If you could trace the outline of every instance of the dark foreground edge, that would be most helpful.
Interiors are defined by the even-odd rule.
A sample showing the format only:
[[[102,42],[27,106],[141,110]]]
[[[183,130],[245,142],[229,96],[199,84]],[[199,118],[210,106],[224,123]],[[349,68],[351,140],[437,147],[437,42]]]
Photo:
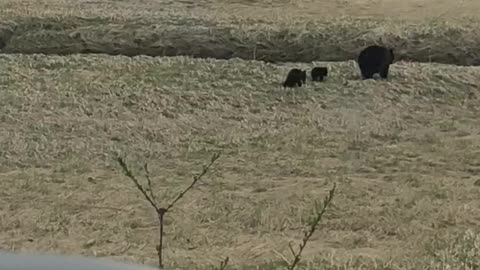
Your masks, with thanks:
[[[152,270],[157,269],[151,267],[115,262],[111,260],[91,258],[79,256],[46,255],[21,253],[15,253],[0,251],[0,269],[4,270],[82,270]]]

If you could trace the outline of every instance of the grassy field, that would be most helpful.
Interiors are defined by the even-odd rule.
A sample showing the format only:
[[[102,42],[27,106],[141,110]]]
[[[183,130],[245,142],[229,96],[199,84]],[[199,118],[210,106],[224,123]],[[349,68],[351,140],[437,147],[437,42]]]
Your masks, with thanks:
[[[168,202],[187,186],[215,151],[223,154],[200,185],[184,198],[166,218],[166,266],[204,269],[229,255],[231,267],[246,269],[275,269],[290,254],[288,243],[301,241],[303,225],[316,199],[323,199],[335,181],[338,189],[332,205],[305,251],[302,268],[311,269],[468,269],[461,262],[477,263],[469,269],[480,269],[480,105],[479,86],[480,68],[431,63],[395,62],[388,81],[359,80],[359,71],[354,61],[273,64],[239,59],[222,60],[173,57],[83,55],[1,54],[0,59],[0,183],[0,249],[112,257],[117,259],[155,265],[158,226],[153,211],[113,159],[116,153],[123,153],[139,178],[143,176],[142,165],[149,162],[155,190],[163,202]],[[461,14],[470,15],[480,5],[474,1],[463,1],[453,7],[446,1],[405,1],[401,4],[386,0],[326,1],[193,1],[9,1],[1,0],[0,14],[8,28],[9,21],[17,21],[16,32],[27,26],[17,22],[58,22],[54,24],[38,24],[37,30],[71,22],[76,31],[86,24],[85,33],[96,22],[104,21],[90,39],[97,40],[101,33],[121,32],[123,25],[138,20],[138,26],[149,28],[154,17],[169,31],[181,29],[180,22],[191,21],[231,24],[233,19],[246,22],[237,26],[245,33],[250,33],[247,22],[264,21],[254,30],[277,29],[283,19],[298,16],[296,24],[326,15],[348,15],[352,22],[362,20],[358,15],[397,17],[428,28],[425,15],[452,20],[437,26],[439,40]],[[280,85],[290,67],[309,68],[323,64],[329,67],[329,78],[323,83],[306,82],[308,86],[293,90],[282,89]],[[16,43],[27,47],[33,36],[14,34],[5,50]],[[332,19],[331,26],[342,24],[340,19]],[[99,44],[112,37],[106,34]]]

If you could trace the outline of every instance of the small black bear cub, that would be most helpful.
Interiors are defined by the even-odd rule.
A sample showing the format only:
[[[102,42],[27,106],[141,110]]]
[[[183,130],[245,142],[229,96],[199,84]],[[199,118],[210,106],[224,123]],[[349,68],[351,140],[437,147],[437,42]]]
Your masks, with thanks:
[[[303,71],[299,69],[295,68],[290,70],[284,83],[283,82],[283,87],[295,87],[296,85],[300,87],[302,86],[302,81],[304,85],[306,81],[306,72],[305,70]]]
[[[367,47],[361,51],[358,57],[358,64],[362,75],[362,79],[368,79],[373,78],[373,75],[377,73],[383,78],[386,79],[388,75],[389,69],[389,65],[393,63],[394,57],[393,49],[380,46],[376,45],[372,45]]]
[[[323,81],[324,77],[328,75],[328,71],[327,67],[314,67],[311,71],[312,82],[313,81]]]

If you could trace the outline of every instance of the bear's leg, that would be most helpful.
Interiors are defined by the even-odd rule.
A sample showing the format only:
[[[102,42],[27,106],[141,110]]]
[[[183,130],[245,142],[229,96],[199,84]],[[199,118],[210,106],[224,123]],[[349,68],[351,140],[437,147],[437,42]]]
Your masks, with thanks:
[[[363,70],[361,71],[362,77],[363,80],[368,79],[369,79],[373,78],[374,72],[373,72],[369,70]]]
[[[380,77],[384,79],[387,79],[389,71],[389,65],[387,65],[383,68],[384,69],[380,71]]]

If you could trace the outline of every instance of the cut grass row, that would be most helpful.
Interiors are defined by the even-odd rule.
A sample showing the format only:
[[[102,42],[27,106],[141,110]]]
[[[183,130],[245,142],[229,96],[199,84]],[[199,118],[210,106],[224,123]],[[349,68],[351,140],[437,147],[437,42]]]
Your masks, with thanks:
[[[33,53],[56,54],[95,53],[117,54],[130,56],[139,55],[162,56],[187,55],[204,58],[209,57],[220,59],[235,57],[275,62],[345,61],[355,59],[362,48],[373,43],[394,47],[397,60],[424,62],[433,62],[462,65],[476,65],[480,63],[480,22],[472,19],[454,22],[435,20],[416,22],[346,17],[321,20],[289,19],[278,21],[215,16],[193,15],[180,12],[170,12],[154,19],[150,17],[142,18],[137,17],[125,18],[108,17],[84,18],[71,16],[51,17],[27,17],[11,18],[10,22],[4,22],[0,30],[0,38],[7,44],[1,52],[8,53]]]

